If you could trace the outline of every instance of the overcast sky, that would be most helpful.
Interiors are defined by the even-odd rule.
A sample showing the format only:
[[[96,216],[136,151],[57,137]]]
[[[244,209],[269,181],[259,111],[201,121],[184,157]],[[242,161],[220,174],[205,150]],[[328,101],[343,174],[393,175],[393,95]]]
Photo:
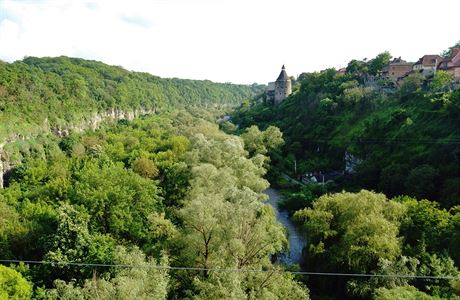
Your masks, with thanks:
[[[153,0],[149,1],[23,0],[0,0],[0,59],[9,62],[21,59],[25,56],[68,56],[99,60],[109,64],[122,66],[130,70],[144,71],[163,77],[174,77],[238,83],[265,83],[276,79],[282,64],[286,65],[287,74],[296,76],[303,72],[318,71],[329,67],[342,68],[352,59],[371,58],[386,50],[409,61],[414,61],[424,54],[437,54],[460,40],[460,0],[370,0],[276,0]]]

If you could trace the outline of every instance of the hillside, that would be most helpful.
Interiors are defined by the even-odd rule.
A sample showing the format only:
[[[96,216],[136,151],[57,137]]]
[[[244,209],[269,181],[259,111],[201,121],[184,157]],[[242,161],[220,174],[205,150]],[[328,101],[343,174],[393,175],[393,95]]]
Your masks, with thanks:
[[[351,274],[376,274],[382,278],[345,276],[311,276],[306,281],[313,299],[455,299],[460,295],[458,280],[460,261],[459,251],[460,191],[460,91],[446,72],[438,71],[435,76],[427,79],[418,74],[410,75],[396,88],[388,88],[385,81],[371,81],[360,71],[354,72],[349,68],[344,75],[333,69],[301,75],[295,83],[293,93],[277,105],[261,101],[246,102],[234,113],[232,121],[237,125],[223,124],[222,128],[230,132],[240,132],[244,140],[266,140],[257,128],[267,129],[274,125],[282,131],[285,143],[280,152],[274,152],[271,161],[270,182],[282,191],[284,197],[279,207],[286,210],[308,241],[303,249],[301,267],[308,272]],[[409,278],[413,276],[442,276],[442,279]]]
[[[234,116],[234,121],[243,128],[256,124],[264,128],[271,124],[277,126],[282,130],[286,142],[283,153],[275,163],[279,169],[296,176],[311,172],[320,172],[343,171],[347,163],[345,158],[346,154],[354,160],[354,171],[343,183],[342,187],[353,190],[364,188],[380,191],[391,197],[403,194],[438,201],[447,208],[460,203],[460,89],[442,88],[442,71],[430,84],[417,76],[409,76],[398,90],[388,93],[382,87],[365,85],[362,77],[356,74],[338,74],[334,69],[321,72],[301,75],[297,83],[296,91],[278,106],[256,103],[251,106],[242,106]],[[296,162],[297,174],[294,174],[294,161]]]
[[[266,197],[262,192],[270,184],[262,177],[266,171],[262,163],[269,158],[259,154],[249,155],[241,138],[223,133],[216,124],[194,117],[183,111],[146,116],[80,133],[74,133],[64,138],[53,137],[45,142],[20,165],[13,170],[7,187],[0,189],[0,259],[6,266],[0,265],[0,288],[20,299],[218,299],[231,294],[233,299],[308,299],[308,289],[291,274],[283,272],[284,267],[271,261],[271,257],[283,250],[287,241],[282,225],[277,222],[274,210],[263,202]],[[32,260],[58,263],[10,265],[6,260]],[[237,271],[220,273],[220,269]]]
[[[34,136],[41,132],[56,129],[60,130],[84,123],[94,122],[94,113],[114,115],[127,114],[140,114],[144,111],[163,111],[173,108],[200,106],[234,106],[260,92],[261,86],[253,85],[251,86],[172,78],[166,79],[144,73],[128,71],[120,67],[110,66],[100,62],[68,57],[44,58],[29,57],[13,63],[0,62],[0,142],[20,136]]]

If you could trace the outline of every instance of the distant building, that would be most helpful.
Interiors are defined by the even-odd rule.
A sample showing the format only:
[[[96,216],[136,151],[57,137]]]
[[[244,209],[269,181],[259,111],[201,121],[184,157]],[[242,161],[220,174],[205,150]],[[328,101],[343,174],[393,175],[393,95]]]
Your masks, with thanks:
[[[274,103],[275,93],[275,82],[269,82],[267,87],[266,94],[267,102],[272,103]]]
[[[283,64],[281,72],[275,82],[269,82],[266,92],[267,98],[267,102],[278,104],[292,93],[292,86],[291,81],[287,74]]]
[[[448,72],[449,74],[453,75],[456,80],[460,80],[460,49],[458,48],[452,48],[452,53],[450,57],[445,59],[441,62],[439,63],[438,68],[439,70],[443,70]]]
[[[443,59],[441,56],[437,55],[425,55],[419,59],[413,66],[413,68],[412,68],[414,72],[419,72],[426,76],[428,76],[434,74],[438,65]]]
[[[344,68],[340,68],[337,72],[339,74],[346,74],[346,67],[342,67]]]
[[[403,60],[399,57],[394,59],[385,66],[383,67],[382,72],[382,77],[389,79],[395,82],[396,82],[398,78],[405,76],[408,73],[412,71],[412,63],[409,63]]]

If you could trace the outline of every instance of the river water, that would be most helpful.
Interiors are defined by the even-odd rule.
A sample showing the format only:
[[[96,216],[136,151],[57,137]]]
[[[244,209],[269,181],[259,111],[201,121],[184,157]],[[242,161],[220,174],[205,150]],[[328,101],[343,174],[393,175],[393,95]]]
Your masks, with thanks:
[[[288,234],[289,250],[282,254],[279,258],[280,262],[287,264],[299,264],[301,260],[302,254],[302,249],[306,243],[302,236],[297,229],[293,222],[291,221],[287,212],[279,209],[278,204],[281,200],[281,194],[276,190],[272,188],[268,188],[263,192],[270,197],[266,203],[270,205],[274,208],[278,222],[282,224],[287,230]]]

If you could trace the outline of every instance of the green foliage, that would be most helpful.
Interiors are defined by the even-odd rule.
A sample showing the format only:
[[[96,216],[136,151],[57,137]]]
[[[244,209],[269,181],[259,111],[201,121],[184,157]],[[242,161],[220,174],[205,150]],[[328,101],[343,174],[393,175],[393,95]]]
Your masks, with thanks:
[[[148,236],[147,229],[147,217],[151,212],[160,210],[161,200],[158,189],[154,183],[126,169],[120,164],[103,165],[101,166],[95,162],[89,161],[82,169],[75,174],[77,181],[74,186],[71,199],[73,203],[83,205],[93,217],[91,219],[90,226],[95,229],[101,232],[106,233],[110,232],[117,238],[123,238],[139,242],[145,242]]]
[[[234,294],[236,298],[264,298],[283,299],[287,297],[302,299],[308,297],[308,290],[288,274],[279,273],[282,269],[271,262],[270,257],[286,248],[287,240],[282,226],[277,223],[273,208],[263,203],[265,195],[261,192],[269,186],[265,178],[267,157],[259,153],[249,154],[241,137],[224,134],[216,125],[183,112],[175,112],[170,114],[145,117],[79,134],[73,134],[61,140],[51,139],[43,144],[43,152],[36,156],[27,150],[22,153],[22,163],[14,169],[5,189],[0,191],[0,248],[7,258],[46,260],[49,264],[30,266],[26,274],[37,288],[33,297],[40,299],[135,299],[195,298]],[[208,272],[174,270],[171,274],[158,266],[165,267],[170,264],[174,266],[275,270],[274,274],[257,275],[234,273],[228,278]],[[282,141],[281,132],[273,127],[261,132],[266,151],[273,151]],[[137,266],[132,268],[119,268],[88,266],[83,264],[125,264]]]
[[[265,155],[271,151],[276,149],[281,146],[284,142],[281,131],[277,127],[269,126],[265,131],[261,132],[257,126],[252,126],[247,128],[245,132],[241,135],[245,144],[245,149],[248,150],[251,156],[258,154]]]
[[[405,205],[407,209],[406,217],[402,220],[400,232],[405,238],[405,244],[409,247],[418,247],[421,245],[426,245],[426,250],[433,252],[442,252],[443,249],[446,249],[447,244],[448,231],[451,215],[444,209],[440,209],[438,203],[425,200],[418,201],[407,197],[404,197],[399,200]]]
[[[363,190],[355,194],[342,192],[342,193],[323,196],[313,203],[313,208],[307,208],[297,211],[294,215],[294,219],[302,225],[309,240],[306,257],[309,268],[321,272],[380,273],[385,265],[382,261],[387,261],[390,265],[396,263],[401,253],[401,242],[398,236],[399,223],[405,212],[405,207],[401,204],[390,201],[382,194],[377,194]],[[366,286],[371,283],[364,281],[358,282],[349,281],[349,292],[356,295],[366,295],[374,289]]]
[[[384,195],[364,191],[355,194],[343,192],[339,194],[326,195],[313,202],[313,207],[300,210],[294,214],[294,219],[302,225],[304,232],[309,237],[309,245],[306,250],[306,264],[319,272],[328,272],[373,273],[383,275],[399,274],[428,276],[457,277],[459,273],[448,253],[456,257],[456,241],[449,245],[450,236],[456,236],[455,214],[440,208],[438,203],[425,200],[418,201],[405,196],[395,200],[387,200]],[[449,280],[430,280],[389,277],[357,278],[335,282],[340,289],[356,297],[368,297],[377,291],[376,295],[380,293],[392,293],[401,286],[412,284],[421,290],[444,299],[455,297]],[[312,284],[326,291],[332,287],[334,283],[315,278],[311,278]]]
[[[448,49],[442,52],[441,55],[442,57],[447,58],[451,56],[452,54],[452,48],[460,48],[460,41],[457,42],[457,43]]]
[[[274,299],[292,299],[296,300],[305,299],[310,299],[307,289],[302,285],[294,280],[291,274],[281,272],[277,267],[265,273],[256,273],[248,275],[233,273],[219,273],[217,272],[211,273],[209,279],[205,281],[198,279],[195,280],[195,284],[201,292],[193,298],[195,299]]]
[[[438,70],[435,75],[430,85],[430,89],[435,92],[439,92],[443,90],[446,86],[454,81],[454,79],[452,75],[447,72],[442,70]]]
[[[410,195],[414,195],[416,198],[423,199],[436,199],[436,193],[437,179],[439,175],[436,169],[429,165],[420,165],[409,172],[408,176],[406,180],[406,189]]]
[[[64,203],[58,210],[58,227],[51,243],[49,252],[45,256],[45,260],[61,263],[65,263],[69,262],[76,263],[111,263],[113,260],[113,253],[115,245],[115,241],[109,236],[99,235],[100,234],[93,235],[89,233],[88,226],[89,215],[85,213],[80,212],[70,205]],[[53,278],[60,278],[66,280],[81,278],[81,276],[86,277],[91,274],[91,269],[85,266],[79,267],[64,265],[59,265],[45,271],[48,275],[46,280]]]
[[[390,289],[385,288],[381,288],[377,289],[373,297],[374,300],[391,300],[395,299],[406,300],[438,300],[442,299],[436,296],[431,296],[416,289],[415,287],[407,285],[408,286],[402,286]]]
[[[448,234],[449,232],[449,252],[454,260],[455,260],[457,266],[459,266],[460,264],[460,207],[458,206],[457,206],[452,209],[451,210],[451,214],[453,215],[451,221],[449,225]]]
[[[415,74],[411,74],[404,79],[402,84],[400,90],[399,90],[401,97],[407,97],[419,91],[420,91],[422,84],[424,80],[424,76],[423,75],[418,73],[413,73]]]
[[[351,60],[347,66],[346,71],[346,72],[350,74],[356,75],[360,75],[360,76],[368,73],[368,67],[366,63],[362,61],[356,60]]]
[[[32,295],[32,284],[22,277],[22,275],[16,271],[10,268],[0,265],[0,299],[18,299],[16,300],[25,299],[30,299]]]
[[[405,186],[402,184],[406,179],[408,171],[408,165],[404,164],[393,163],[389,165],[384,167],[381,172],[380,177],[379,183],[378,185],[379,189],[385,191],[387,196],[391,197],[404,194],[406,190]],[[408,183],[411,184],[418,185],[417,177],[413,176],[412,183]]]
[[[369,74],[372,75],[376,75],[380,72],[381,72],[384,66],[388,64],[392,56],[388,51],[379,54],[373,59],[369,62],[369,68],[368,66]]]
[[[154,259],[146,260],[145,256],[139,249],[135,247],[129,250],[122,246],[118,246],[115,255],[115,262],[122,265],[135,266],[137,267],[126,267],[120,268],[115,271],[115,276],[109,280],[93,276],[93,279],[87,279],[83,287],[78,286],[73,282],[66,283],[65,281],[59,280],[55,280],[55,288],[48,293],[51,299],[119,299],[123,300],[134,299],[167,299],[169,276],[168,271],[164,269],[158,269],[155,267],[163,267],[167,266],[168,261],[165,256],[158,264]]]
[[[133,171],[143,177],[152,179],[158,176],[159,175],[159,171],[152,160],[145,158],[140,158],[136,160],[135,160],[133,164]]]
[[[313,208],[308,208],[296,212],[294,216],[297,221],[302,223],[308,233],[310,244],[308,253],[313,257],[318,257],[317,263],[329,265],[330,268],[335,269],[342,267],[353,272],[368,273],[377,267],[379,259],[395,260],[401,252],[400,243],[397,237],[399,222],[405,211],[402,205],[388,201],[383,194],[375,194],[364,190],[356,194],[344,193],[322,196],[313,204]]]
[[[332,189],[330,184],[321,185],[311,183],[306,185],[302,185],[299,189],[292,192],[285,192],[282,202],[279,205],[280,208],[286,210],[291,214],[298,210],[300,210],[307,207],[311,207],[314,200],[315,200]]]
[[[236,105],[260,92],[263,86],[255,85],[239,85],[179,79],[164,79],[145,73],[131,72],[121,68],[104,64],[99,62],[67,57],[45,58],[28,57],[21,61],[0,64],[0,110],[3,114],[0,129],[0,141],[21,136],[36,136],[42,132],[48,132],[52,129],[92,126],[93,113],[111,112],[116,115],[123,111],[141,111],[151,109],[155,111],[166,110],[172,107],[207,106],[223,107]]]
[[[441,71],[430,87],[420,73],[406,77],[400,87],[394,90],[373,84],[369,79],[367,67],[375,60],[369,62],[351,61],[346,75],[339,75],[333,70],[327,70],[317,73],[305,73],[299,77],[300,89],[277,106],[255,105],[248,109],[239,109],[233,116],[232,120],[243,130],[250,131],[253,125],[262,128],[275,125],[282,131],[285,144],[278,155],[272,157],[273,167],[294,177],[300,174],[319,172],[341,171],[345,169],[346,152],[356,158],[351,176],[345,176],[337,182],[340,187],[352,190],[366,189],[381,191],[389,196],[408,195],[438,201],[446,207],[458,204],[456,178],[460,177],[458,152],[460,105],[460,89],[448,90],[454,87],[443,88],[448,81]],[[297,166],[297,174],[294,174],[294,159]]]

